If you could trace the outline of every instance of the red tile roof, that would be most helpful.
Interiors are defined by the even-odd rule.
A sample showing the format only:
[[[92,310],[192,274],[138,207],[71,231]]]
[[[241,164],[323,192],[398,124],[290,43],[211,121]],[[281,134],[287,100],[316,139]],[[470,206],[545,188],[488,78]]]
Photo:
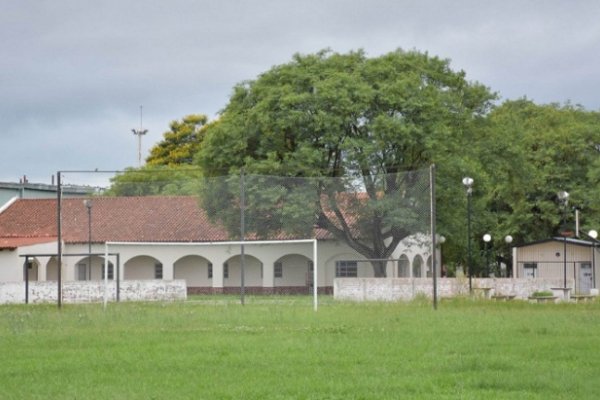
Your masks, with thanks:
[[[56,241],[56,237],[50,238],[51,237],[43,238],[32,238],[14,237],[12,238],[0,238],[0,249],[9,250],[14,250],[22,246],[27,246],[36,244],[47,243]]]
[[[99,197],[91,199],[92,241],[98,243],[109,241],[140,242],[201,242],[239,240],[237,237],[230,237],[224,227],[211,222],[205,212],[200,206],[198,198],[191,196],[151,196],[149,197]],[[56,199],[20,199],[9,206],[4,212],[0,213],[0,248],[13,248],[15,243],[24,245],[28,240],[47,241],[55,240],[57,236],[57,214]],[[82,198],[62,199],[62,236],[65,243],[88,243],[88,211]],[[327,232],[318,228],[315,233],[320,239],[328,237]],[[272,239],[293,239],[281,235]]]

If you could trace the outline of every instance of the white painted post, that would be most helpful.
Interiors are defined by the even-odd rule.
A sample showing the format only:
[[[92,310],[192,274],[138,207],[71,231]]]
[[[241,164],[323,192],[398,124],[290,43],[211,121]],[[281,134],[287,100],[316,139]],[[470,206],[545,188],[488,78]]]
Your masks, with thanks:
[[[106,310],[107,306],[107,297],[108,277],[108,245],[105,241],[104,268],[104,310]]]
[[[313,295],[314,311],[318,311],[318,269],[317,246],[317,239],[313,239],[313,289],[314,293]]]

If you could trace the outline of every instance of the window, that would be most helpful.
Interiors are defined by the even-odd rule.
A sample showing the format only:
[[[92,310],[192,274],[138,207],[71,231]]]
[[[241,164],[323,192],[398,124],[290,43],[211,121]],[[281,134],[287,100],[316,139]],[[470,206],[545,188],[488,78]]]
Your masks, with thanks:
[[[536,277],[537,263],[533,263],[529,262],[531,263],[524,263],[524,277],[527,278],[534,278]]]
[[[336,277],[357,277],[357,261],[336,261]]]
[[[213,277],[213,265],[212,263],[208,263],[208,279],[212,279]]]
[[[163,277],[163,267],[162,263],[156,263],[155,266],[155,279],[162,279]]]
[[[87,276],[87,265],[85,264],[77,264],[77,269],[78,275],[77,279],[80,281],[85,281]]]
[[[282,262],[275,262],[274,265],[274,277],[277,278],[282,278],[283,276],[283,266]]]
[[[226,261],[223,265],[223,276],[225,279],[229,278],[229,275],[228,264]]]
[[[112,263],[109,263],[108,266],[108,278],[109,280],[113,280],[114,278],[114,268]],[[101,268],[102,274],[102,279],[105,279],[104,272],[105,269],[103,264]]]

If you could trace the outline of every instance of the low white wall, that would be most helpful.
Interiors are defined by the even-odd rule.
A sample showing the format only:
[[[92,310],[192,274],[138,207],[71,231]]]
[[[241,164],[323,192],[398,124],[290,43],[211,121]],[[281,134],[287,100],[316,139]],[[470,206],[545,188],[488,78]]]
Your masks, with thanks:
[[[128,280],[120,282],[120,301],[158,301],[183,300],[187,299],[187,293],[185,280],[174,280],[170,281],[156,280]],[[62,283],[62,302],[69,303],[103,302],[105,290],[104,282],[98,281],[72,281]],[[58,291],[57,282],[29,282],[29,303],[38,303],[57,302]],[[0,283],[0,304],[15,303],[25,303],[25,282],[10,282],[8,283]],[[109,281],[106,290],[108,301],[116,301],[116,281]]]
[[[411,300],[420,295],[433,297],[433,282],[431,278],[335,278],[334,283],[334,298],[342,300],[365,301],[388,301]],[[484,288],[490,288],[489,296],[498,295],[513,295],[519,299],[527,299],[534,291],[549,290],[554,287],[563,287],[564,282],[562,278],[545,279],[539,278],[533,279],[517,278],[473,278],[472,285],[473,289]],[[439,297],[451,297],[469,294],[468,278],[438,278],[437,292]],[[567,279],[567,287],[573,287],[573,279]],[[475,290],[476,293],[481,291]]]

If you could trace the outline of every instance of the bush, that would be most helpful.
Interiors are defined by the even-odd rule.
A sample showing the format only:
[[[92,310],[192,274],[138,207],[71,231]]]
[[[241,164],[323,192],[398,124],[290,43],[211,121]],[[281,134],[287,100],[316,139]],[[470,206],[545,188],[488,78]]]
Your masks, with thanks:
[[[539,291],[533,292],[532,297],[552,297],[554,292],[546,290],[544,291]]]

